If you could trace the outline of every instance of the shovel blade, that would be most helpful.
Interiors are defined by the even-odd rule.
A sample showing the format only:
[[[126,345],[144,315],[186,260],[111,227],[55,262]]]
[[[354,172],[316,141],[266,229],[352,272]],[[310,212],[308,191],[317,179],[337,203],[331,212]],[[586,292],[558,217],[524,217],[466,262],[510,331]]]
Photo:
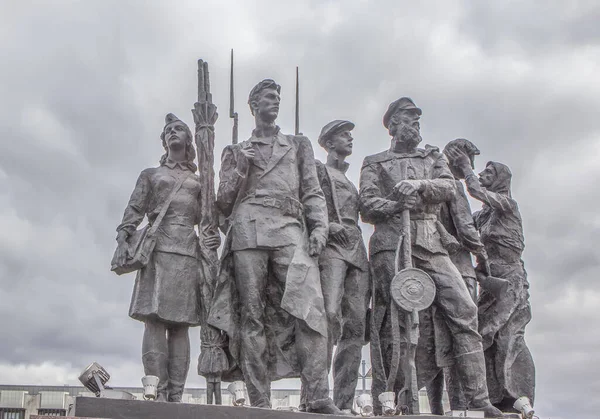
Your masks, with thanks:
[[[479,283],[481,288],[490,293],[497,299],[502,298],[506,293],[508,289],[509,281],[501,278],[490,276],[480,278]]]

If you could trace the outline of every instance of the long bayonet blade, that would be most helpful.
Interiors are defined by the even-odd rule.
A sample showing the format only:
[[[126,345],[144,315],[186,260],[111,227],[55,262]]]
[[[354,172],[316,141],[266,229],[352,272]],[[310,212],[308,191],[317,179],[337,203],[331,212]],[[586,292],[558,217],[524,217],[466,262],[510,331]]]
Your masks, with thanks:
[[[229,116],[233,119],[232,138],[232,143],[237,145],[238,141],[238,115],[235,111],[234,102],[234,79],[233,66],[234,62],[233,53],[233,49],[231,49],[230,74],[230,109]]]
[[[296,68],[296,94],[295,115],[295,135],[297,135],[300,133],[299,122],[299,78],[298,65]]]
[[[230,118],[234,118],[234,83],[233,62],[233,49],[231,49],[230,68],[230,108],[229,113]]]

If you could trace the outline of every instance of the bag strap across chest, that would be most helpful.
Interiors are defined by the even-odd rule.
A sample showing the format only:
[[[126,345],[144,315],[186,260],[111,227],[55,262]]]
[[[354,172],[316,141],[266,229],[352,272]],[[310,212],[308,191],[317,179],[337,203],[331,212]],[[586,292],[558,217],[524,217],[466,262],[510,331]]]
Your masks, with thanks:
[[[149,235],[153,235],[156,231],[160,225],[170,205],[176,194],[182,186],[186,179],[187,179],[193,175],[191,172],[186,175],[179,178],[175,184],[170,194],[161,207],[158,215],[152,224],[148,232]]]

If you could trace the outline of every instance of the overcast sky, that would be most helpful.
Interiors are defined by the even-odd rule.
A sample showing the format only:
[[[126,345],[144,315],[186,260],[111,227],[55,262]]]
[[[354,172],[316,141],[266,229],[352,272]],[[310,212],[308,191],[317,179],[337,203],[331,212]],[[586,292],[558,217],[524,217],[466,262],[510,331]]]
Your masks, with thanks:
[[[138,386],[143,373],[140,352],[143,324],[127,317],[134,275],[118,277],[108,269],[115,246],[115,231],[140,170],[157,165],[162,152],[159,136],[169,111],[193,124],[190,110],[196,98],[196,60],[201,57],[210,64],[213,97],[221,115],[216,127],[216,156],[231,139],[231,121],[228,117],[229,48],[236,49],[236,108],[240,115],[240,139],[249,137],[253,121],[246,103],[249,90],[262,78],[274,78],[283,86],[279,123],[285,133],[293,132],[295,67],[299,65],[301,77],[301,130],[312,139],[317,157],[325,157],[315,141],[322,126],[334,118],[356,122],[354,151],[348,176],[357,183],[363,157],[389,147],[389,138],[380,121],[390,101],[408,95],[424,110],[421,122],[424,143],[440,146],[457,137],[470,138],[483,152],[475,164],[481,170],[489,159],[504,162],[513,170],[513,195],[520,205],[526,236],[525,262],[531,287],[533,318],[525,334],[537,367],[536,409],[541,418],[596,418],[600,409],[599,314],[600,154],[600,4],[595,1],[332,1],[65,1],[40,2],[4,0],[0,6],[0,43],[3,59],[0,74],[0,384],[78,384],[77,375],[89,362],[98,361],[113,374],[112,385]],[[203,385],[195,372],[200,329],[191,329],[193,358],[187,386]]]

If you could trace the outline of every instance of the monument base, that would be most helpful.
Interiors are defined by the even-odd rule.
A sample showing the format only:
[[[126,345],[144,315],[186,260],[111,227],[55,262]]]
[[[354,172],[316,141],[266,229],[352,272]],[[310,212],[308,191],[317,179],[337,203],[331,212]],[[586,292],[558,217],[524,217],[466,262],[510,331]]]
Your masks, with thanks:
[[[331,418],[333,415],[327,415],[243,407],[159,402],[135,400],[123,400],[86,397],[76,397],[73,416],[80,418],[133,419],[227,419],[231,418],[242,419],[322,419]],[[403,416],[408,419],[439,419],[441,416],[427,415]]]
[[[445,413],[445,417],[460,418],[471,419],[484,418],[484,413],[480,411],[461,411],[453,410]],[[521,419],[520,415],[516,413],[503,413],[503,419]]]

